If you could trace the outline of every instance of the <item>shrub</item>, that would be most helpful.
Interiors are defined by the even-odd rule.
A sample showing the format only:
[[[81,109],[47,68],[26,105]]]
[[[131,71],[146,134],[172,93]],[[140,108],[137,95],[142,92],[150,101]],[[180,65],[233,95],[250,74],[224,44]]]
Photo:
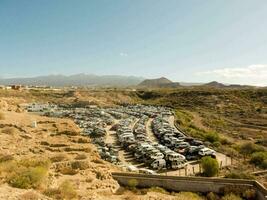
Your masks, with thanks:
[[[245,156],[249,156],[251,154],[255,152],[264,151],[263,147],[259,147],[261,146],[255,144],[251,142],[247,142],[240,146],[239,151],[239,152]]]
[[[224,145],[228,145],[233,144],[226,138],[221,138],[220,141],[221,144]]]
[[[64,181],[59,187],[60,192],[61,190],[61,194],[64,198],[62,199],[66,199],[69,200],[73,199],[77,197],[77,193],[72,184],[68,181]]]
[[[15,161],[15,160],[12,161],[2,162],[0,166],[0,172],[9,184],[14,187],[26,189],[33,188],[39,188],[45,179],[47,174],[50,162],[45,160],[26,159],[26,160]]]
[[[244,186],[240,185],[230,185],[226,186],[222,188],[221,187],[220,193],[225,194],[223,195],[233,194],[237,196],[244,197],[248,197],[252,196],[256,194],[254,190],[249,188],[247,187],[249,186],[243,185]]]
[[[74,169],[70,167],[64,167],[60,169],[60,173],[66,175],[74,175],[78,173],[79,171],[76,169]]]
[[[87,156],[84,154],[79,154],[74,158],[77,160],[82,160],[87,159]]]
[[[232,172],[227,174],[226,173],[225,178],[240,179],[248,179],[250,180],[255,179],[253,176],[247,173],[239,172]]]
[[[3,129],[2,132],[3,133],[10,135],[13,135],[14,134],[16,129],[12,127],[7,127]]]
[[[218,141],[217,141],[213,143],[214,148],[215,147],[218,147],[222,144]]]
[[[58,199],[59,200],[63,199],[68,200],[76,199],[78,195],[72,184],[67,180],[66,180],[57,188],[49,188],[44,191],[44,193],[45,195],[54,199]]]
[[[262,168],[265,168],[266,166],[266,164],[265,164],[267,161],[267,152],[256,152],[254,153],[253,153],[251,158],[250,163],[254,163],[253,164]]]
[[[203,171],[203,175],[209,177],[211,177],[217,175],[219,171],[219,165],[217,160],[213,158],[209,157],[203,157],[201,160],[201,164]]]
[[[207,200],[219,200],[220,199],[218,195],[212,192],[209,192],[206,197],[207,197]]]
[[[57,188],[49,188],[44,191],[44,195],[45,195],[54,199],[58,200],[63,199],[61,193],[61,191]]]
[[[197,194],[196,193],[188,192],[181,192],[175,195],[176,196],[175,200],[190,200],[188,199],[193,200],[201,200],[205,199],[203,198]]]
[[[242,200],[240,197],[231,193],[232,194],[228,194],[222,197],[222,200]]]
[[[153,192],[165,194],[169,194],[170,193],[165,190],[165,189],[158,187],[152,187],[148,189],[148,192]]]
[[[106,174],[102,173],[104,172],[98,171],[96,173],[96,178],[100,180],[102,180],[106,179]]]
[[[61,162],[67,159],[67,156],[63,154],[58,154],[53,156],[49,159],[53,162]]]
[[[32,191],[28,191],[30,192],[27,192],[21,195],[20,198],[22,200],[39,200],[39,198],[40,200],[39,195]]]
[[[243,194],[243,197],[246,199],[251,200],[256,198],[256,191],[252,189],[250,189],[246,190]]]
[[[78,169],[83,170],[87,169],[89,166],[88,162],[84,161],[75,161],[71,163],[71,167],[74,169]]]
[[[135,188],[138,184],[138,181],[135,179],[130,179],[128,182],[128,186],[131,188]]]
[[[19,170],[13,175],[8,179],[8,183],[13,187],[25,189],[34,188],[38,188],[44,179],[47,173],[47,169],[46,169],[42,167],[37,167],[33,168],[28,168],[20,170]]]
[[[219,138],[220,139],[218,134],[215,132],[210,132],[206,135],[205,136],[205,140],[212,143],[219,142]]]
[[[50,160],[44,159],[36,159],[30,158],[32,159],[24,159],[19,161],[18,164],[19,165],[21,165],[25,167],[42,167],[48,169],[51,163]]]
[[[4,155],[0,154],[0,163],[10,161],[14,159],[15,158],[11,155]]]
[[[261,168],[266,169],[267,169],[267,159],[266,159],[262,162],[261,167]]]

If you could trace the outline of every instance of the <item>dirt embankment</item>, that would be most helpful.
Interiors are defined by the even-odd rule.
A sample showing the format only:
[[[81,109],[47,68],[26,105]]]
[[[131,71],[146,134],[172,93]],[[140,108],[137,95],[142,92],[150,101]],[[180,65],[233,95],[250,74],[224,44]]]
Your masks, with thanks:
[[[119,185],[111,178],[110,171],[116,171],[117,169],[105,161],[101,160],[94,146],[90,142],[89,138],[80,134],[80,130],[71,120],[65,119],[48,118],[24,112],[19,113],[11,110],[7,102],[2,100],[1,102],[0,137],[0,149],[1,155],[12,157],[15,160],[20,160],[32,158],[37,159],[43,158],[51,160],[51,165],[48,174],[47,181],[44,187],[35,191],[41,197],[44,189],[51,188],[57,188],[60,184],[66,180],[70,181],[74,186],[79,198],[103,195],[101,194],[112,195],[118,189]],[[23,194],[31,190],[23,190],[10,187],[2,176],[0,170],[0,190],[1,192],[0,199],[20,199]],[[36,121],[37,127],[35,126]]]

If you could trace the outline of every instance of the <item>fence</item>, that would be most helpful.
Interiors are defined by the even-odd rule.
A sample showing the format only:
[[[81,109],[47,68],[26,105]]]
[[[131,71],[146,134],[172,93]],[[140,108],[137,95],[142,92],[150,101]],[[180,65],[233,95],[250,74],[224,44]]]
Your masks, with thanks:
[[[192,177],[165,176],[159,175],[148,175],[129,173],[112,173],[113,178],[118,181],[119,184],[123,186],[129,186],[132,182],[136,183],[136,186],[141,188],[152,187],[161,187],[167,190],[174,191],[186,191],[207,193],[209,192],[220,193],[227,188],[241,188],[245,191],[247,189],[253,189],[256,191],[257,199],[260,200],[265,200],[267,196],[267,192],[266,188],[256,181],[250,180],[231,179],[217,178]]]

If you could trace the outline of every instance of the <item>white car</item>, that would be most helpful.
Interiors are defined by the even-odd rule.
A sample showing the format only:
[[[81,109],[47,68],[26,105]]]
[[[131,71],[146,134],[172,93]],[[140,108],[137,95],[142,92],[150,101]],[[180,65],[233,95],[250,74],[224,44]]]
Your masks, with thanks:
[[[204,148],[200,150],[199,150],[198,154],[201,156],[210,156],[215,157],[216,156],[216,152],[213,150],[209,148],[205,148],[207,147]]]

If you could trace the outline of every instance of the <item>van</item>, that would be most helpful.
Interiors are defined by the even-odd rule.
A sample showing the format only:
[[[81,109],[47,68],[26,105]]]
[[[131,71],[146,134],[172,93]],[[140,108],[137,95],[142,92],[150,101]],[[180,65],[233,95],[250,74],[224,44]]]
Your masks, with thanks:
[[[166,168],[166,161],[163,159],[160,159],[153,161],[150,166],[154,169],[159,169],[157,170],[161,169]]]

